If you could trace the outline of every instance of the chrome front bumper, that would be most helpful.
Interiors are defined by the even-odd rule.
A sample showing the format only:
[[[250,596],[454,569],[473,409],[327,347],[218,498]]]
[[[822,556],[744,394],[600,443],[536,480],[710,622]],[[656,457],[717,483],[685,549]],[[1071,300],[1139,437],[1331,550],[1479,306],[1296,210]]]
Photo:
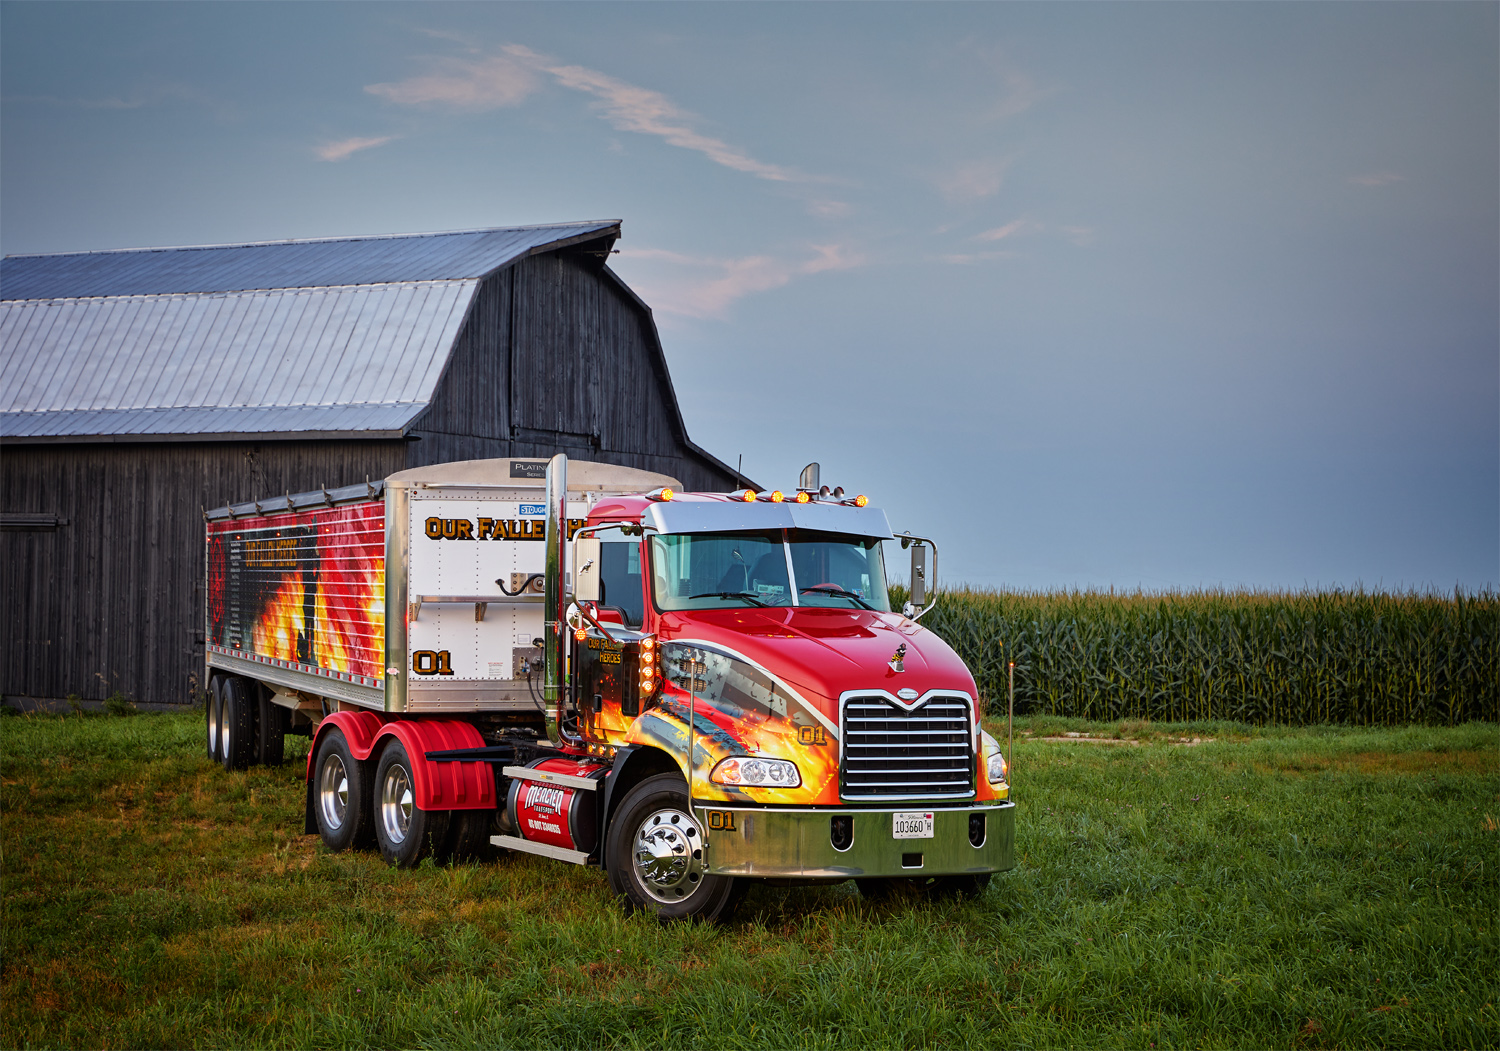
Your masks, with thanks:
[[[948,808],[910,806],[876,810],[843,810],[836,808],[778,810],[693,804],[694,814],[704,832],[708,870],[712,874],[765,878],[794,878],[909,877],[996,872],[1013,868],[1014,802],[991,805]],[[892,814],[920,809],[934,813],[933,839],[894,839]],[[833,847],[831,818],[847,815],[853,819],[853,838],[847,850]],[[971,844],[969,815],[977,812],[985,816],[985,836],[978,847]]]

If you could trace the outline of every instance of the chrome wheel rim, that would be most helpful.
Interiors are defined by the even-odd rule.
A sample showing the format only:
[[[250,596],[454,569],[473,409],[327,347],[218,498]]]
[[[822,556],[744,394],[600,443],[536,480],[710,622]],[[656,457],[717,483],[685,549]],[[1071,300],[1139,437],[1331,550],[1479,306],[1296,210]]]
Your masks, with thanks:
[[[349,802],[349,785],[347,772],[340,756],[335,753],[325,757],[320,773],[319,782],[320,809],[326,826],[330,831],[341,829],[346,818]]]
[[[637,830],[632,858],[635,874],[646,893],[661,903],[673,903],[685,899],[700,885],[706,870],[702,849],[703,841],[701,830],[691,816],[674,808],[667,808],[648,815]]]
[[[208,702],[207,729],[207,744],[209,752],[216,757],[220,754],[218,748],[219,726],[220,721],[219,714],[219,701],[217,697],[211,695]]]
[[[414,796],[408,771],[400,763],[394,763],[387,768],[382,784],[381,797],[381,819],[387,841],[394,845],[402,844],[408,835],[414,804]]]

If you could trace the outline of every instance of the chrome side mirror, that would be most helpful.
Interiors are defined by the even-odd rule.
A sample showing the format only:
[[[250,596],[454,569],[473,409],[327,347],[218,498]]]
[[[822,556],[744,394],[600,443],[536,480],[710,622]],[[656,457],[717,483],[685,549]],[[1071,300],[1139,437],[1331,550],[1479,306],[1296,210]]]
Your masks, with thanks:
[[[911,547],[911,561],[909,595],[909,601],[912,607],[920,609],[927,603],[927,546],[920,543],[913,543]]]
[[[574,574],[574,601],[597,603],[600,599],[601,542],[595,535],[575,538],[573,556]]]

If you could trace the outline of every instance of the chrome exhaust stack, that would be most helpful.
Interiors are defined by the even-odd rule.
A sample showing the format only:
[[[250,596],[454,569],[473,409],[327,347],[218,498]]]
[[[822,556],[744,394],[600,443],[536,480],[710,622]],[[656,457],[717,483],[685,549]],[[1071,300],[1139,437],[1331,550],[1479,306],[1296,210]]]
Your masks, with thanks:
[[[566,692],[564,684],[567,640],[566,607],[567,601],[565,576],[567,567],[567,456],[560,453],[551,457],[546,470],[547,513],[545,529],[546,548],[544,574],[545,629],[544,650],[544,701],[546,708],[546,729],[549,741],[556,746],[565,742],[562,725]]]

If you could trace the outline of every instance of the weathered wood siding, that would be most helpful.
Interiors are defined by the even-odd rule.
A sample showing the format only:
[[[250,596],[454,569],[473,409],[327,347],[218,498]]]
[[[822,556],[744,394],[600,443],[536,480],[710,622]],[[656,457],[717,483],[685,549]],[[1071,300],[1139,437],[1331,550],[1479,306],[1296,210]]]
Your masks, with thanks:
[[[481,287],[432,405],[412,433],[422,440],[409,445],[409,466],[473,458],[551,455],[555,453],[661,472],[680,478],[688,489],[723,490],[736,487],[735,478],[690,449],[675,403],[660,344],[649,314],[588,252],[561,252],[533,256],[488,279]]]
[[[137,701],[190,702],[203,670],[203,510],[229,502],[381,478],[405,467],[405,443],[397,441],[256,442],[252,443],[7,444],[0,451],[0,511],[49,513],[66,522],[54,530],[0,531],[0,591],[7,605],[0,657],[0,692],[7,696],[104,698],[117,691]]]

